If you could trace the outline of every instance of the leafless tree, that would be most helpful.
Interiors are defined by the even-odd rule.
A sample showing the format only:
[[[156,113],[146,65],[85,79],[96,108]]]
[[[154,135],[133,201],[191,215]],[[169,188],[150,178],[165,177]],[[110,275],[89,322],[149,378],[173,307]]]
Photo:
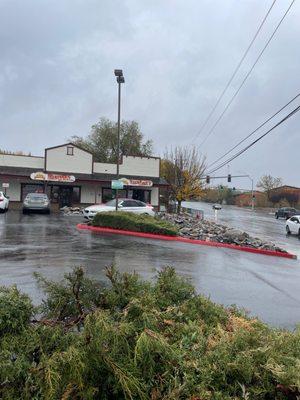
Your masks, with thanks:
[[[202,186],[200,177],[203,177],[206,169],[206,160],[204,156],[200,154],[196,147],[186,146],[187,147],[176,146],[175,148],[167,149],[165,152],[162,162],[162,177],[166,180],[169,185],[172,198],[178,202],[177,210],[178,214],[181,210],[181,205],[182,201],[197,198],[201,194]]]

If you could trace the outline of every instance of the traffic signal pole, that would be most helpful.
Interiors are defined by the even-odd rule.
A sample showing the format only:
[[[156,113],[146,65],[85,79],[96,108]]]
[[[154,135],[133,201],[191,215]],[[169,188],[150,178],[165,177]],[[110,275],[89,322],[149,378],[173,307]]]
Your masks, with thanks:
[[[253,178],[249,175],[235,175],[227,174],[229,175],[221,176],[212,176],[212,177],[208,175],[204,177],[199,178],[207,181],[205,182],[208,184],[209,184],[211,179],[227,179],[228,182],[231,182],[231,179],[234,178],[244,178],[246,177],[251,180],[251,208],[253,212],[254,210],[254,205],[255,207],[254,200],[254,182]]]

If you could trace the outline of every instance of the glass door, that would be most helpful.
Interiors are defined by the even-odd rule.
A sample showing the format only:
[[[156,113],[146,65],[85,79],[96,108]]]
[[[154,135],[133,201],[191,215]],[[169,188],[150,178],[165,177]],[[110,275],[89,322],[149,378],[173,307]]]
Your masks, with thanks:
[[[73,187],[65,186],[60,186],[59,189],[59,204],[61,208],[67,206],[67,207],[71,207],[72,205],[72,199],[73,191]]]

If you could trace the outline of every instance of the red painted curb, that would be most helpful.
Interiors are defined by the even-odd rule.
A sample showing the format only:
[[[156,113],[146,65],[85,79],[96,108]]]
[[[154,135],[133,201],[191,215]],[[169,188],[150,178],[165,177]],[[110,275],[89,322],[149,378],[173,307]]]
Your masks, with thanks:
[[[78,224],[76,228],[83,230],[89,230],[93,232],[100,233],[109,233],[146,238],[170,241],[174,241],[192,244],[203,245],[214,247],[228,248],[231,249],[248,252],[265,255],[272,256],[287,258],[292,259],[297,259],[296,255],[289,253],[285,253],[277,251],[258,249],[244,246],[240,246],[232,244],[215,242],[211,241],[207,241],[195,239],[191,239],[178,236],[172,236],[139,232],[123,230],[116,229],[103,227],[96,227],[84,224]]]

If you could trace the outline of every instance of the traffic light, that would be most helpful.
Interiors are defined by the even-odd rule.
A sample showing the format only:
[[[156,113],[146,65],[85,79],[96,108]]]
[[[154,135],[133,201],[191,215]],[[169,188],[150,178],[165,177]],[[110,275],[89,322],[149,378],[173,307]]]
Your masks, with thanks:
[[[209,184],[210,182],[210,176],[206,176],[206,183]]]
[[[228,174],[228,180],[227,178],[228,182],[231,182],[231,174]]]

